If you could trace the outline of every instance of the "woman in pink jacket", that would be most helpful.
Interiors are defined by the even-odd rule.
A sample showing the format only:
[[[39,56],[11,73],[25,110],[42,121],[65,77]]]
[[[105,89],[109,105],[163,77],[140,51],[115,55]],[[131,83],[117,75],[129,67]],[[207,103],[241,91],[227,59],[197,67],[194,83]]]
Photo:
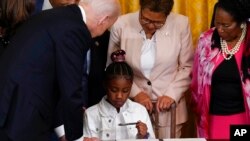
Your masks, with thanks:
[[[250,5],[249,0],[219,0],[216,6],[214,23],[215,27],[203,33],[200,37],[196,51],[193,71],[192,76],[192,97],[194,109],[197,116],[197,129],[198,137],[204,137],[208,139],[229,139],[230,125],[237,124],[250,124],[250,112],[249,114],[250,106],[250,30],[250,25],[248,20],[250,12]]]

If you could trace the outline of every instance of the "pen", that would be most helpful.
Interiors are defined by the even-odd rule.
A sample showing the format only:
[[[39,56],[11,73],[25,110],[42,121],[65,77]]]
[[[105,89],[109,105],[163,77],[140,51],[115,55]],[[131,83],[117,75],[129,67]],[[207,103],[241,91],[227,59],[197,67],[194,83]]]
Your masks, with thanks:
[[[136,122],[132,122],[130,123],[120,123],[117,125],[121,126],[134,125],[138,123]]]

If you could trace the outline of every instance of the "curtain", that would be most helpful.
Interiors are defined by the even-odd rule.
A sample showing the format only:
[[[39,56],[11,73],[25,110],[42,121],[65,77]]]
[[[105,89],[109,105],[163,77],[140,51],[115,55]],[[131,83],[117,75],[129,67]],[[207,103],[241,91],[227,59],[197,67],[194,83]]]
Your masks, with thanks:
[[[209,29],[212,17],[214,4],[218,1],[216,0],[174,0],[174,3],[173,12],[179,13],[189,17],[192,33],[194,47],[196,47],[197,41],[201,33]],[[119,0],[121,5],[122,14],[127,14],[125,13],[133,12],[139,9],[139,0]]]

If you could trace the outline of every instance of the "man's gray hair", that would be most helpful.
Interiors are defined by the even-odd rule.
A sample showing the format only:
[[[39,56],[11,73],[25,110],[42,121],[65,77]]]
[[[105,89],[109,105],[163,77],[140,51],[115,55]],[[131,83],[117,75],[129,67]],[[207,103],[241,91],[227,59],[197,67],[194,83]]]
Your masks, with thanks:
[[[112,17],[116,17],[120,15],[120,5],[118,0],[83,0],[81,1],[85,3],[85,4],[90,5],[95,11],[98,16],[101,16],[105,14]]]

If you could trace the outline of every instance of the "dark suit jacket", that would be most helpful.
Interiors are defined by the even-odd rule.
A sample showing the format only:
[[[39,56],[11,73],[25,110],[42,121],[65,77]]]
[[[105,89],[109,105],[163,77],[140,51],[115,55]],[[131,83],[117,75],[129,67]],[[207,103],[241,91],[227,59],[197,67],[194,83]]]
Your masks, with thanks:
[[[0,57],[5,48],[5,46],[4,42],[5,42],[3,37],[0,37]]]
[[[63,122],[65,126],[66,137],[70,140],[76,139],[82,136],[83,122],[82,118],[83,92],[82,82],[84,69],[83,65],[87,50],[91,45],[91,36],[86,26],[83,21],[79,7],[75,5],[45,11],[31,18],[19,29],[2,55],[0,61],[0,128],[4,129],[12,140],[25,141],[41,141],[48,140],[50,131],[53,127],[53,120],[57,103],[61,96],[63,103]]]
[[[107,30],[104,34],[100,36],[93,39],[94,44],[93,45],[90,49],[90,71],[88,75],[85,70],[84,74],[83,72],[84,79],[82,80],[84,87],[88,87],[88,89],[84,89],[84,94],[88,93],[85,96],[83,100],[84,100],[82,107],[87,108],[98,103],[106,93],[103,84],[104,74],[106,66],[107,56],[107,52],[110,32]],[[62,125],[63,124],[62,117],[62,108],[61,108],[63,104],[62,102],[59,102],[56,112],[57,112],[57,117],[55,117],[55,121],[54,123],[55,128]]]
[[[104,88],[103,85],[104,74],[106,66],[107,56],[107,52],[109,40],[110,32],[107,30],[103,35],[96,38],[94,38],[94,45],[95,46],[91,47],[91,56],[90,70],[88,82],[89,82],[89,87],[88,93],[89,91],[88,98],[88,107],[98,103],[106,93]]]

